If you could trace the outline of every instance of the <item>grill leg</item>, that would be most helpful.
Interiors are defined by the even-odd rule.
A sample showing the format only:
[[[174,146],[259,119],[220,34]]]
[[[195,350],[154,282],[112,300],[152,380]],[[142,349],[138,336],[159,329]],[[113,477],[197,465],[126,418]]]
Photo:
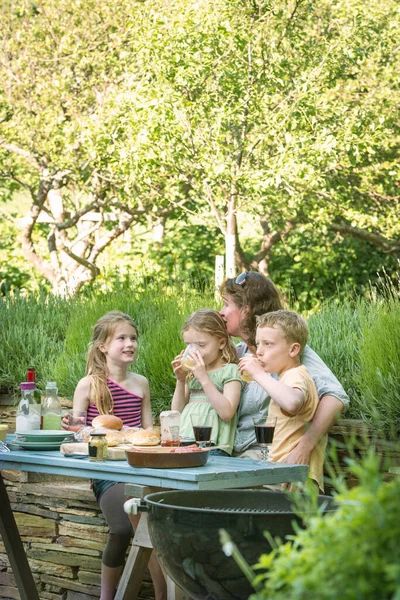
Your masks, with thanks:
[[[10,504],[3,478],[0,471],[0,532],[12,569],[17,585],[20,594],[21,600],[39,600],[39,598],[34,581],[25,552]]]

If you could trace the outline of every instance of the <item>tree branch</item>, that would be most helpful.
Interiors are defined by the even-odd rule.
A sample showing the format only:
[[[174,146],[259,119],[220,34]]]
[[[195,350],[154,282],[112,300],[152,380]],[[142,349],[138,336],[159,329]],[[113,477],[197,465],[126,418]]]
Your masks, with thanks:
[[[385,254],[396,255],[400,252],[400,240],[392,242],[388,240],[380,234],[371,232],[367,230],[361,229],[345,223],[332,223],[327,226],[328,230],[352,236],[359,239],[366,241],[382,249]]]
[[[8,142],[2,137],[0,137],[0,145],[7,150],[24,158],[27,162],[33,166],[39,171],[42,167],[32,153],[14,144]]]

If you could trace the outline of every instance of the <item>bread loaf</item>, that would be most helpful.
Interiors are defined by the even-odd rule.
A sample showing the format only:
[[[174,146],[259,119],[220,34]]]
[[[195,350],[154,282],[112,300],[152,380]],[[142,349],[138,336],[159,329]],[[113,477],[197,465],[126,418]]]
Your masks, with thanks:
[[[123,422],[120,418],[113,415],[99,415],[93,419],[92,423],[92,427],[96,429],[104,429],[121,430],[123,426]]]
[[[109,447],[114,447],[124,443],[125,441],[125,437],[123,432],[117,431],[108,431],[105,433],[107,441]]]
[[[155,446],[160,444],[160,435],[156,431],[152,430],[137,430],[139,431],[125,432],[125,440],[136,446]]]

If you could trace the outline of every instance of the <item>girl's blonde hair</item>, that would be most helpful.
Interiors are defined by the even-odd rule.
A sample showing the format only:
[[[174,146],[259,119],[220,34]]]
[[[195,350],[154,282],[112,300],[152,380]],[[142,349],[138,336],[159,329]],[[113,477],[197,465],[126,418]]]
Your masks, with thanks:
[[[204,309],[200,309],[192,313],[186,321],[182,329],[182,333],[192,328],[202,331],[225,341],[226,342],[221,351],[222,359],[227,363],[238,363],[236,348],[228,333],[225,321],[224,321],[219,313],[214,309]]]
[[[88,347],[88,352],[86,366],[86,375],[91,378],[90,388],[91,394],[91,398],[100,414],[111,414],[113,410],[113,399],[107,384],[107,371],[106,354],[99,348],[104,344],[112,337],[119,323],[125,322],[133,327],[138,335],[138,328],[130,316],[119,311],[111,311],[100,318],[94,326],[93,331],[92,339]]]

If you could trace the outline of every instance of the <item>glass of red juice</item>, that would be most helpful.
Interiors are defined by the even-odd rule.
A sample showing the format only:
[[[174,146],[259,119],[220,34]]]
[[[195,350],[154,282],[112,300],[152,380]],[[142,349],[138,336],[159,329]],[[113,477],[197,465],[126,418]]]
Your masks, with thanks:
[[[194,437],[197,445],[201,448],[204,448],[210,445],[214,422],[214,415],[197,413],[191,413],[191,419]]]
[[[266,416],[268,417],[253,417],[253,420],[257,444],[261,450],[262,458],[263,462],[266,462],[268,458],[268,449],[273,440],[276,423],[276,417]]]

